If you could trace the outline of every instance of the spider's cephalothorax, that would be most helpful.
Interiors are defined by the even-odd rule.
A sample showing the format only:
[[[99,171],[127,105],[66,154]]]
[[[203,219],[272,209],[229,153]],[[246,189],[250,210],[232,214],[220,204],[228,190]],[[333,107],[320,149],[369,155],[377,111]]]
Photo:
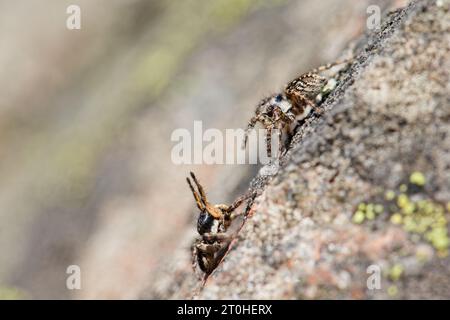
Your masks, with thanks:
[[[327,83],[328,79],[318,74],[339,64],[348,63],[353,59],[349,59],[343,61],[337,62],[320,67],[300,76],[289,83],[282,93],[275,94],[262,100],[257,107],[254,115],[249,122],[245,135],[244,142],[244,147],[246,146],[249,133],[259,121],[267,131],[266,139],[267,155],[271,158],[271,144],[272,132],[277,128],[278,139],[279,155],[281,155],[282,149],[282,135],[283,131],[287,131],[292,123],[296,120],[304,119],[308,115],[312,109],[317,113],[321,113],[320,108],[315,104],[316,97],[320,94]]]
[[[205,191],[195,176],[191,171],[190,175],[196,186],[196,191],[190,179],[186,179],[193,195],[200,213],[197,222],[197,230],[200,236],[194,243],[192,248],[194,261],[192,266],[198,264],[201,270],[207,274],[209,274],[213,271],[224,255],[231,241],[231,237],[226,233],[231,223],[239,214],[234,213],[235,209],[239,207],[248,196],[238,198],[233,204],[229,205],[222,204],[212,205],[208,202]]]

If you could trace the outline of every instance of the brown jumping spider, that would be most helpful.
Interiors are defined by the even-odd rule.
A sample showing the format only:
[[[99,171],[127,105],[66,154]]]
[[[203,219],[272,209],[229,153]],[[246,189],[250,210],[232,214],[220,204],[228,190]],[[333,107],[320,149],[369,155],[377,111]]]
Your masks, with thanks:
[[[310,113],[311,109],[320,114],[322,112],[315,102],[317,96],[321,94],[328,81],[326,77],[319,75],[320,72],[330,69],[337,65],[351,62],[354,59],[348,59],[319,67],[295,79],[288,84],[282,93],[275,94],[265,98],[258,105],[256,109],[255,114],[251,119],[246,130],[244,140],[244,147],[246,146],[249,133],[259,121],[267,131],[266,138],[267,155],[271,158],[271,139],[273,130],[277,128],[279,156],[283,150],[282,143],[282,132],[287,130],[294,121],[303,119]]]
[[[226,233],[231,223],[239,214],[233,213],[248,197],[244,196],[237,199],[233,204],[229,205],[221,204],[211,205],[208,201],[204,190],[194,174],[190,172],[191,177],[197,187],[198,193],[194,188],[189,178],[186,178],[200,212],[197,222],[197,230],[201,237],[195,240],[192,248],[193,258],[193,266],[195,271],[196,262],[202,271],[208,275],[214,270],[225,254],[231,241],[231,236]]]

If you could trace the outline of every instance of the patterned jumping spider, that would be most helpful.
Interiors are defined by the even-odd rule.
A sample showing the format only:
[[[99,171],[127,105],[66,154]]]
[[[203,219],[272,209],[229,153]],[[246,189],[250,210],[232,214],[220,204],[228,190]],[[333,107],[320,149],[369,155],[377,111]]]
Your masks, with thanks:
[[[296,120],[302,120],[309,114],[312,108],[318,114],[322,113],[321,109],[317,106],[315,100],[327,83],[328,79],[318,74],[340,64],[349,63],[354,59],[347,59],[345,60],[321,66],[307,73],[300,76],[289,83],[282,93],[277,93],[263,99],[258,105],[256,109],[255,114],[251,119],[246,130],[243,145],[245,147],[247,143],[249,133],[259,121],[267,131],[266,138],[267,155],[271,158],[271,139],[273,130],[277,129],[279,153],[279,157],[283,151],[282,142],[282,131],[287,131],[292,123]]]
[[[200,212],[197,222],[197,230],[201,237],[194,242],[192,249],[194,270],[197,263],[202,271],[209,275],[216,267],[224,255],[231,241],[231,236],[226,233],[231,223],[240,214],[233,213],[249,196],[240,197],[230,205],[220,204],[212,205],[208,202],[205,191],[197,179],[194,173],[190,172],[191,177],[197,187],[198,193],[194,188],[188,176],[186,179],[194,197],[198,208]]]

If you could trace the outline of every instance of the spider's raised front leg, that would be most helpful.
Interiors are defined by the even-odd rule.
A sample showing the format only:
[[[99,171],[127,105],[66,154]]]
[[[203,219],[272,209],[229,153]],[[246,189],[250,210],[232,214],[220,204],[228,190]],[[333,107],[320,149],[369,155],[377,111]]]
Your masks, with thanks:
[[[189,178],[186,178],[186,180],[189,186],[194,197],[196,203],[199,210],[202,211],[206,208],[205,207],[199,195],[194,188]]]
[[[221,210],[210,204],[207,199],[206,194],[202,186],[197,179],[194,173],[190,172],[191,177],[196,185],[198,190],[199,194],[195,191],[189,178],[187,178],[187,181],[196,201],[198,207],[200,211],[206,210],[210,215],[214,217],[214,219],[221,219],[223,215],[222,216]]]

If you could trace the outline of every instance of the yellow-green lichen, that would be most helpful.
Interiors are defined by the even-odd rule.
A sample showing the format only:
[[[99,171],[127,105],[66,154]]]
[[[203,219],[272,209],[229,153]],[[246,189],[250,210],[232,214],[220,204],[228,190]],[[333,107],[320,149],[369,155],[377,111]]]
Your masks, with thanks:
[[[357,211],[353,216],[353,217],[352,221],[357,224],[361,224],[364,220],[365,219],[365,215],[363,211]]]
[[[420,186],[424,186],[426,182],[426,179],[423,173],[416,171],[410,175],[410,180],[409,178],[410,183]]]
[[[393,200],[394,199],[396,195],[394,191],[390,190],[389,190],[385,192],[385,199],[389,201]]]
[[[387,292],[389,296],[393,297],[397,296],[398,292],[398,290],[397,286],[393,285],[392,285],[388,288]]]
[[[352,221],[357,224],[361,224],[364,220],[374,220],[378,214],[382,213],[384,209],[385,208],[381,205],[373,203],[367,203],[361,202],[363,203],[358,204],[358,208],[354,215],[353,216]]]
[[[396,213],[391,216],[390,221],[394,224],[401,224],[403,219],[402,220],[402,215],[398,213]]]
[[[391,280],[395,281],[399,280],[404,271],[404,269],[402,265],[400,264],[396,264],[390,268],[389,272],[389,276]]]
[[[374,208],[376,214],[381,214],[384,210],[384,209],[383,205],[379,204],[376,204]]]
[[[397,203],[398,207],[403,208],[407,206],[409,202],[408,197],[406,194],[402,193],[397,198]]]
[[[417,240],[421,237],[432,245],[437,251],[439,257],[447,257],[450,245],[450,241],[448,233],[448,214],[450,211],[450,201],[443,205],[430,198],[424,197],[424,195],[417,196],[415,193],[413,197],[408,193],[408,188],[406,184],[401,184],[397,191],[387,189],[384,193],[384,199],[390,202],[387,209],[391,214],[389,219],[391,223],[401,226],[404,230],[410,233],[416,234]],[[367,220],[373,220],[378,215],[384,212],[384,205],[377,203],[360,203],[352,219],[354,223],[360,224]],[[409,177],[409,183],[419,186],[424,186],[426,182],[425,175],[419,171],[415,171]]]
[[[430,199],[412,200],[406,193],[402,192],[395,198],[397,206],[400,210],[392,215],[390,219],[392,223],[402,225],[405,231],[419,234],[423,234],[425,239],[440,253],[440,256],[445,256],[450,245],[447,228],[447,220],[444,207],[440,204]],[[413,172],[410,177],[410,182],[417,185],[422,186],[425,184],[425,178],[423,174],[419,172]]]
[[[375,217],[375,212],[373,211],[367,211],[366,214],[366,218],[369,220],[373,220]]]

